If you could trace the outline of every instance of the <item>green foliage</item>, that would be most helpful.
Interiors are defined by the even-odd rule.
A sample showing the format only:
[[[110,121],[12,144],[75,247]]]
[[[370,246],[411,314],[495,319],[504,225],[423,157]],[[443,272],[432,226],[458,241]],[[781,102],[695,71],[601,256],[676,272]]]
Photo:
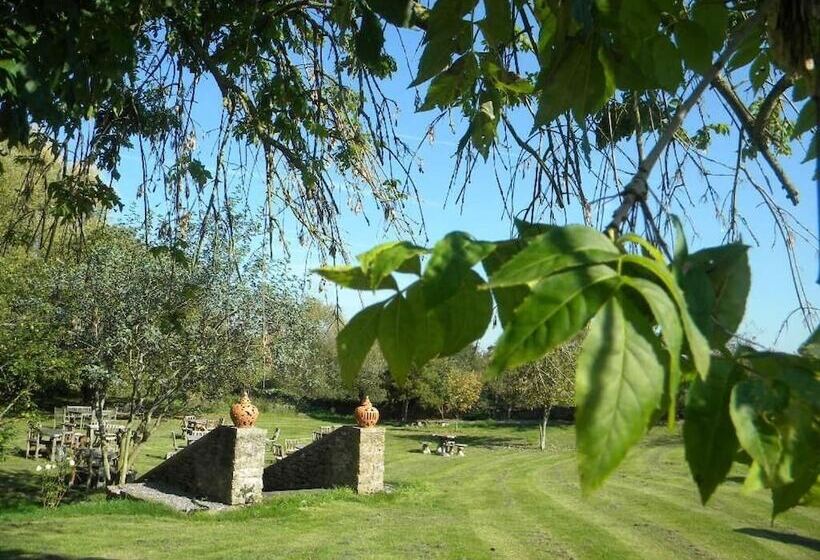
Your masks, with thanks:
[[[816,334],[801,349],[802,356],[770,355],[741,347],[732,354],[727,345],[742,320],[750,285],[747,246],[729,245],[690,253],[679,230],[673,263],[667,263],[662,253],[644,238],[629,233],[614,241],[588,227],[518,223],[519,238],[481,243],[462,233],[452,233],[436,245],[420,277],[380,304],[368,308],[352,318],[338,353],[347,379],[373,339],[372,317],[379,310],[378,341],[396,383],[403,384],[412,371],[422,371],[428,361],[467,346],[482,335],[490,321],[490,295],[503,328],[486,370],[492,376],[537,361],[590,326],[576,365],[577,440],[582,490],[588,492],[600,486],[664,411],[673,425],[681,379],[694,374],[686,407],[686,457],[704,504],[723,480],[741,448],[754,460],[749,480],[773,489],[774,515],[796,504],[817,479],[818,398]],[[389,244],[364,254],[364,261],[371,261]],[[473,270],[480,262],[487,273],[486,279]],[[481,294],[488,298],[485,304],[469,301]],[[426,251],[412,248],[413,259]],[[402,259],[396,258],[388,268],[397,268]],[[371,278],[383,279],[382,271]],[[451,300],[459,305],[448,310]]]

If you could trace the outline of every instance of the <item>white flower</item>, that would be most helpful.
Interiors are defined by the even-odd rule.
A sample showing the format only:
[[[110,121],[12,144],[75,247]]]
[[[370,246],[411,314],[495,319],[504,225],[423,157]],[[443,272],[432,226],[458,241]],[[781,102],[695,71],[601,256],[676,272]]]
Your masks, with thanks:
[[[50,463],[45,466],[46,471],[47,470],[51,470],[56,467],[54,465]]]
[[[41,472],[43,470],[43,466],[41,465],[37,465],[36,467],[36,471],[39,472]]]
[[[71,467],[75,466],[76,463],[75,463],[74,459],[69,459],[69,461],[68,462]]]

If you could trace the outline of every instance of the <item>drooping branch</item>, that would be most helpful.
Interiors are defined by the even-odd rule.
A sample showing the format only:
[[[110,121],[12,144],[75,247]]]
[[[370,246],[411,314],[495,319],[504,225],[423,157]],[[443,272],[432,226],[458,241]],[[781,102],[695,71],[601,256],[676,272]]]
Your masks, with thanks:
[[[735,114],[743,128],[747,133],[753,145],[763,156],[786,192],[787,198],[796,206],[799,202],[799,191],[785,172],[771,151],[763,134],[758,134],[759,119],[764,113],[764,105],[761,106],[758,121],[756,122],[727,80],[722,75],[716,75],[712,81],[712,86],[724,99]],[[765,111],[770,114],[770,108]],[[767,100],[772,97],[771,93]],[[763,126],[765,127],[765,120]]]
[[[753,137],[756,142],[765,142],[764,132],[772,112],[778,100],[793,83],[791,76],[784,74],[775,84],[769,92],[760,106],[758,113],[755,119]]]
[[[689,112],[699,100],[710,84],[719,74],[729,59],[734,53],[743,39],[751,32],[760,16],[759,12],[741,24],[729,40],[726,46],[686,99],[679,105],[675,113],[653,147],[640,162],[636,173],[623,190],[623,200],[613,214],[610,224],[606,227],[605,231],[614,235],[619,231],[621,225],[627,218],[632,208],[641,200],[645,200],[649,192],[648,179],[651,172],[663,152],[673,139]]]

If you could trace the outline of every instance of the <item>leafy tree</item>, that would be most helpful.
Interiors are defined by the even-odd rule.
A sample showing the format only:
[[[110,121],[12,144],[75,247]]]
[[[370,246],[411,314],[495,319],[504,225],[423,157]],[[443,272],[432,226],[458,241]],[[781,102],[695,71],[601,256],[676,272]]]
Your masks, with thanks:
[[[576,338],[558,346],[539,359],[509,372],[497,381],[509,402],[523,409],[538,409],[542,412],[539,427],[539,449],[546,450],[546,432],[552,406],[573,406],[575,401],[574,375],[577,359],[581,346],[581,341]]]

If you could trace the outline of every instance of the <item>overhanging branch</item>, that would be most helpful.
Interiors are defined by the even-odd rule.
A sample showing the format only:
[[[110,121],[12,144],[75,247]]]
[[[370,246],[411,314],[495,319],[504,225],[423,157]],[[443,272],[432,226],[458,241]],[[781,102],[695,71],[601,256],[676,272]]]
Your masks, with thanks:
[[[761,132],[759,117],[757,123],[737,95],[732,87],[723,76],[717,74],[712,81],[712,87],[722,96],[734,113],[756,149],[761,153],[782,185],[788,199],[796,206],[799,202],[799,191],[785,172],[771,151],[766,138]],[[765,101],[760,110],[760,117],[764,114]],[[776,98],[770,93],[767,100]],[[770,115],[771,105],[766,111]],[[776,84],[774,92],[779,89]],[[765,120],[762,125],[765,129]],[[774,101],[769,104],[773,105]]]

